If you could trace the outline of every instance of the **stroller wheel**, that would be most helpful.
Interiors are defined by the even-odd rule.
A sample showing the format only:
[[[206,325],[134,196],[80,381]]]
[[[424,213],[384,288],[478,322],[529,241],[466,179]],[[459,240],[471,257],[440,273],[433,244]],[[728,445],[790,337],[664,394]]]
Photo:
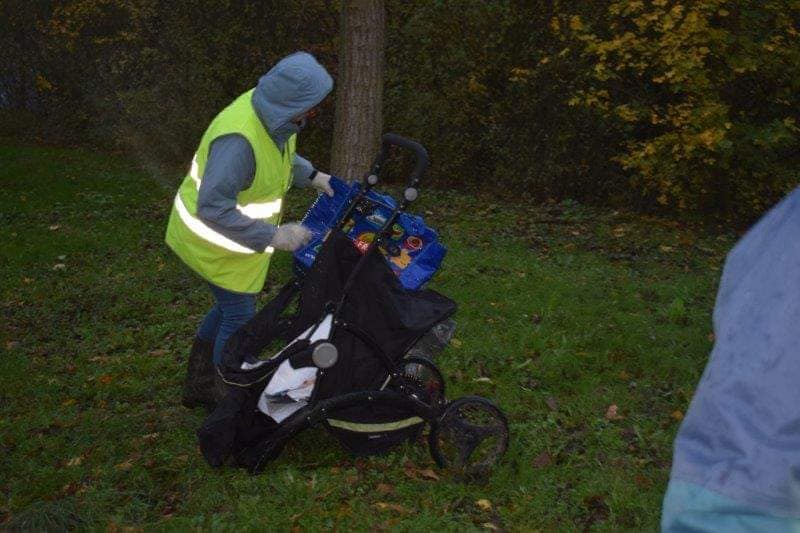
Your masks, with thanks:
[[[403,378],[415,388],[417,396],[425,403],[438,410],[442,408],[446,402],[445,395],[445,385],[443,377],[441,373],[435,365],[429,360],[423,357],[409,356],[404,359],[403,364]]]
[[[440,467],[450,470],[458,476],[468,478],[479,478],[487,476],[506,451],[508,445],[509,433],[507,420],[504,414],[491,402],[476,395],[458,399],[447,406],[441,416],[432,426],[429,436],[429,444],[432,456]]]

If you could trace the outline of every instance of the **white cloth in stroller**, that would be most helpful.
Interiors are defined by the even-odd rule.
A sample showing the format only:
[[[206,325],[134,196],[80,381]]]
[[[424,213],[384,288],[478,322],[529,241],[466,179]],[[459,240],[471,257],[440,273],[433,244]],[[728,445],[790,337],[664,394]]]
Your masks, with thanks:
[[[270,379],[259,399],[258,406],[259,410],[273,419],[278,424],[306,405],[313,392],[316,381],[318,368],[314,366],[310,367],[293,368],[288,359],[281,363]],[[332,314],[328,314],[318,325],[312,325],[294,340],[308,339],[310,343],[329,339],[333,321]],[[285,348],[273,357],[276,357],[287,348]]]

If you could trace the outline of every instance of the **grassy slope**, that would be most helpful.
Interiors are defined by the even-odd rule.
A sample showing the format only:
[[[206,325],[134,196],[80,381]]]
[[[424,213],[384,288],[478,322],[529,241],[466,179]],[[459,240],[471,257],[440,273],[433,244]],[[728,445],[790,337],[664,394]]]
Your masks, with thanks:
[[[433,464],[423,445],[409,445],[383,457],[355,460],[319,429],[302,434],[264,475],[254,478],[238,470],[211,470],[198,454],[194,434],[204,415],[182,409],[178,399],[185,358],[197,322],[211,301],[206,289],[172,257],[161,241],[173,191],[142,175],[125,162],[84,151],[5,146],[0,149],[1,286],[0,357],[0,526],[108,528],[117,526],[254,528],[393,527],[403,530],[528,529],[655,529],[668,472],[673,437],[710,348],[710,315],[719,267],[731,240],[654,220],[566,205],[504,207],[487,198],[466,198],[442,191],[426,195],[419,207],[451,247],[445,266],[433,286],[460,303],[458,339],[439,359],[452,395],[476,393],[495,399],[510,416],[513,440],[506,460],[489,482],[480,486],[416,478],[412,464],[423,469]],[[289,276],[289,258],[281,257],[272,271],[273,288]],[[312,197],[310,192],[293,192],[291,217],[298,217]],[[605,417],[610,405],[618,406],[619,420]],[[475,504],[480,498],[491,501],[491,510]]]

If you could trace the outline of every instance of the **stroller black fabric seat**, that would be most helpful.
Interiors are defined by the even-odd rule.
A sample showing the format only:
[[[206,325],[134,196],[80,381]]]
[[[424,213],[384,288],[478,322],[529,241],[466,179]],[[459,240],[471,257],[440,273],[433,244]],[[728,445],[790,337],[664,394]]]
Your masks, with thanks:
[[[384,358],[396,365],[401,363],[406,353],[422,335],[455,312],[456,304],[447,297],[428,289],[411,291],[404,288],[376,248],[363,256],[340,230],[332,230],[326,239],[313,266],[302,279],[294,279],[283,287],[278,295],[227,342],[218,371],[228,385],[228,393],[198,431],[201,450],[207,461],[216,467],[232,459],[234,463],[255,471],[280,451],[284,442],[320,402],[359,391],[380,391],[391,387],[393,378]],[[408,408],[385,403],[369,406],[357,404],[348,406],[342,405],[337,414],[323,419],[327,428],[352,451],[363,454],[381,451],[409,436],[417,423]],[[292,369],[315,368],[312,358],[313,349],[322,342],[333,343],[338,353],[338,362],[329,368],[317,368],[308,404],[279,423],[259,409],[259,400],[281,364],[287,360]],[[277,340],[285,347],[276,354],[265,353]],[[359,431],[362,427],[381,428],[382,433]],[[287,311],[297,301],[297,312],[287,316]],[[310,334],[327,328],[319,339]]]

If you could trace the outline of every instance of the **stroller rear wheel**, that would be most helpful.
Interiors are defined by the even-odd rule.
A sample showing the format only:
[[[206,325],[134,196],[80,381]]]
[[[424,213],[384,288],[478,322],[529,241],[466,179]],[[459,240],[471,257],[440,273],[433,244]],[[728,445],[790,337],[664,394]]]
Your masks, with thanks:
[[[474,395],[458,399],[447,406],[442,414],[432,426],[429,436],[429,444],[432,456],[440,467],[450,470],[457,475],[468,478],[478,478],[487,476],[506,451],[508,445],[509,433],[507,420],[499,408],[486,399]]]
[[[443,407],[446,402],[445,395],[445,384],[443,376],[436,366],[429,360],[425,358],[416,356],[408,356],[403,361],[403,366],[402,377],[416,389],[414,392],[420,400],[437,410],[437,412]]]

